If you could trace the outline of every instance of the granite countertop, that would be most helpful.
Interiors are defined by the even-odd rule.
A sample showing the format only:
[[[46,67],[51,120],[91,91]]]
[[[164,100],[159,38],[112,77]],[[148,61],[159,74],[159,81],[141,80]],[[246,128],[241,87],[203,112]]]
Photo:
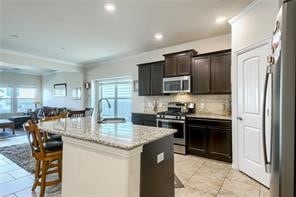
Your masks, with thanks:
[[[134,148],[154,141],[173,134],[177,130],[171,129],[143,126],[138,125],[134,125],[130,122],[124,123],[111,123],[97,124],[95,118],[89,118],[75,118],[71,119],[69,118],[46,122],[42,122],[38,124],[41,130],[51,133],[58,134],[64,136],[82,140],[100,144],[108,146],[126,150],[130,150]]]
[[[225,120],[230,120],[232,119],[231,116],[219,115],[214,114],[210,114],[196,113],[197,114],[193,114],[187,115],[187,117],[198,118],[212,119]]]

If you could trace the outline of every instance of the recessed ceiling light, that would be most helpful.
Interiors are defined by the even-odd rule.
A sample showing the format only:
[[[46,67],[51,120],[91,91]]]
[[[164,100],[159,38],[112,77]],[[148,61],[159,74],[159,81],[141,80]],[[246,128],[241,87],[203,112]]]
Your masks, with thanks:
[[[109,12],[114,12],[116,9],[115,5],[112,3],[106,3],[104,6],[105,10]]]
[[[220,24],[225,22],[226,21],[226,17],[224,16],[220,16],[216,18],[216,23]]]
[[[154,36],[155,40],[158,40],[159,41],[163,39],[163,35],[160,33],[156,33]]]

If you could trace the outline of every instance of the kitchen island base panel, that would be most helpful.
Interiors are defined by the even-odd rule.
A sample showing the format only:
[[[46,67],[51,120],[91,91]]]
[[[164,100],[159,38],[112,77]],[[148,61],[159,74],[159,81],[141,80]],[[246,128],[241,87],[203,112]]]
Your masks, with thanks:
[[[71,138],[67,137],[63,137],[63,170],[62,193],[63,197],[89,196],[128,197],[137,197],[140,193],[140,170],[142,146],[137,147],[131,150],[125,150],[94,143]]]

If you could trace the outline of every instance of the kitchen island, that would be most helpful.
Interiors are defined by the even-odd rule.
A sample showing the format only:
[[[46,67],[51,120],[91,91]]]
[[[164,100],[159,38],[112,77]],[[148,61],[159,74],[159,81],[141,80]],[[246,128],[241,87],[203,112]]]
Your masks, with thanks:
[[[125,123],[118,123],[98,124],[94,118],[75,118],[71,119],[67,118],[54,121],[39,123],[40,129],[46,132],[62,135],[63,143],[63,167],[62,190],[62,196],[94,196],[123,197],[170,196],[174,196],[173,134],[177,131],[170,129],[133,125],[131,122]]]

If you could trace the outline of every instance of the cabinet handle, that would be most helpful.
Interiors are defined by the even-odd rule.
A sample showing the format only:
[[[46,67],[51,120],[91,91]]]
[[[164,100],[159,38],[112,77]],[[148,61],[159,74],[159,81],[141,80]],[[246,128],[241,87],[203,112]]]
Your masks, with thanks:
[[[237,117],[238,120],[242,121],[244,119],[241,117]]]

